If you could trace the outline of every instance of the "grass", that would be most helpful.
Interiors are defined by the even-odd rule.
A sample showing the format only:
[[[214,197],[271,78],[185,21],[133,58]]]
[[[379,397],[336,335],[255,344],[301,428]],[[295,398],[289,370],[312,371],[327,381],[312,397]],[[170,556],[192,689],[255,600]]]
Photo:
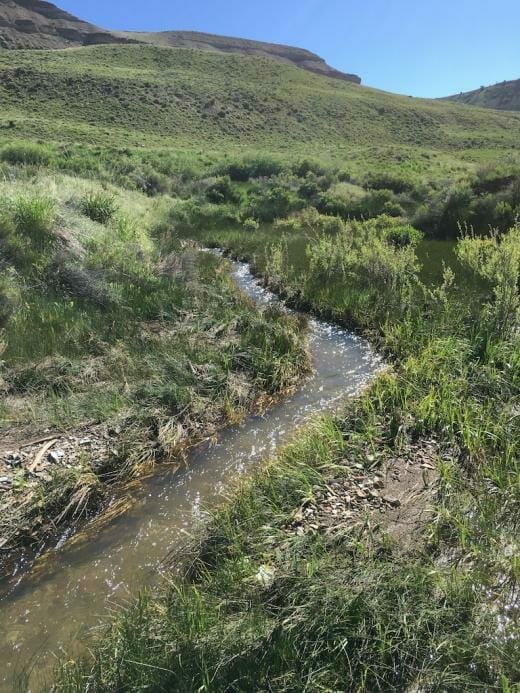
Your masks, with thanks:
[[[395,368],[335,416],[317,420],[220,508],[187,557],[185,574],[171,576],[160,592],[146,593],[111,619],[86,658],[60,663],[54,689],[62,691],[170,690],[191,691],[515,691],[520,684],[518,638],[518,384],[519,180],[518,138],[520,115],[397,96],[324,78],[260,58],[141,46],[101,46],[65,51],[0,51],[4,130],[0,139],[2,274],[0,282],[2,425],[68,429],[88,420],[122,430],[116,450],[98,469],[86,464],[39,486],[36,505],[1,517],[9,533],[28,526],[27,542],[45,533],[40,514],[71,520],[65,510],[103,502],[107,482],[136,475],[146,465],[178,453],[192,440],[244,415],[262,394],[273,396],[290,387],[307,367],[302,323],[274,312],[259,312],[238,296],[218,262],[195,252],[193,240],[251,259],[257,272],[292,304],[365,332],[388,356]],[[337,480],[420,456],[427,447],[439,480],[430,520],[399,536],[370,512],[333,531],[291,532],[296,516]]]
[[[482,283],[483,296],[458,292],[456,275],[448,271],[441,285],[423,286],[412,246],[399,247],[378,234],[377,222],[351,223],[336,237],[321,235],[308,244],[309,269],[294,271],[290,247],[281,247],[265,266],[265,276],[295,300],[365,328],[400,361],[395,373],[385,375],[334,419],[326,418],[315,423],[267,467],[237,491],[231,502],[220,509],[187,559],[184,577],[173,576],[157,594],[143,593],[135,604],[115,615],[88,658],[64,663],[56,675],[60,690],[235,690],[342,690],[513,691],[518,685],[518,571],[515,536],[518,526],[518,419],[511,414],[518,397],[518,310],[517,299],[519,227],[502,237],[464,237],[456,247],[458,261]],[[331,534],[318,530],[301,535],[287,531],[297,510],[340,476],[355,474],[356,465],[384,467],[385,460],[412,456],[425,441],[433,441],[440,480],[431,521],[415,530],[414,538],[407,544],[369,514]]]
[[[87,424],[103,442],[102,426],[124,430],[115,452],[107,449],[99,458],[99,451],[75,458],[72,477],[65,465],[51,470],[51,477],[34,489],[37,480],[26,470],[22,470],[22,482],[2,499],[2,535],[8,546],[20,541],[30,543],[55,530],[54,516],[69,521],[79,504],[72,499],[81,497],[81,507],[100,504],[107,495],[107,484],[135,477],[155,462],[169,460],[191,444],[253,409],[261,398],[265,400],[293,387],[307,368],[304,324],[274,311],[260,311],[238,295],[231,280],[212,257],[162,234],[163,203],[138,193],[128,193],[113,187],[106,191],[90,182],[42,173],[29,182],[23,178],[3,185],[2,194],[2,320],[2,417],[0,429],[8,437],[13,425],[23,432],[18,435],[29,439],[50,428],[66,435]]]
[[[30,51],[0,51],[0,63],[5,122],[15,121],[5,134],[8,139],[42,139],[46,141],[100,143],[105,146],[165,148],[235,153],[246,150],[263,150],[289,157],[313,155],[339,163],[355,172],[374,165],[417,174],[435,171],[442,176],[465,170],[472,162],[517,152],[520,115],[467,108],[448,103],[402,97],[312,74],[292,66],[253,57],[146,46],[97,46],[63,51],[39,51],[37,55]]]

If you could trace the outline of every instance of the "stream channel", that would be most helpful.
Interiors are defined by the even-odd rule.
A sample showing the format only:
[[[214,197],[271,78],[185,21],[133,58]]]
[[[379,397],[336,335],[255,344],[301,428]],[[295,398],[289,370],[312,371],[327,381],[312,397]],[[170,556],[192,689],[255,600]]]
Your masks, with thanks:
[[[166,466],[135,487],[130,509],[105,525],[85,529],[81,534],[81,540],[63,541],[45,554],[44,559],[25,575],[16,577],[0,604],[0,691],[14,691],[17,671],[31,667],[31,691],[39,690],[39,680],[55,662],[54,654],[74,653],[74,644],[100,623],[110,610],[129,601],[139,588],[156,580],[165,556],[185,544],[206,516],[206,512],[223,500],[238,478],[245,475],[271,456],[279,446],[289,441],[308,418],[321,412],[334,410],[344,398],[359,393],[383,367],[382,361],[365,340],[341,328],[311,318],[309,324],[309,341],[314,371],[292,395],[277,403],[261,416],[251,416],[241,425],[225,429],[215,440],[190,451],[187,466],[176,472]],[[279,303],[279,299],[260,285],[250,272],[247,263],[232,262],[232,274],[239,288],[259,305]]]

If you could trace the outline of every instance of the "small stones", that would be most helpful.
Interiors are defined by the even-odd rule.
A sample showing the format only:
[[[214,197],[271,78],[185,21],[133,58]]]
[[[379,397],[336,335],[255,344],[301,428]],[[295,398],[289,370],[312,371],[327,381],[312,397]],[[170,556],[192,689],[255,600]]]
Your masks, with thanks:
[[[388,496],[389,497],[384,497],[382,498],[383,502],[391,506],[392,507],[397,508],[401,506],[401,501],[398,499],[394,497]]]

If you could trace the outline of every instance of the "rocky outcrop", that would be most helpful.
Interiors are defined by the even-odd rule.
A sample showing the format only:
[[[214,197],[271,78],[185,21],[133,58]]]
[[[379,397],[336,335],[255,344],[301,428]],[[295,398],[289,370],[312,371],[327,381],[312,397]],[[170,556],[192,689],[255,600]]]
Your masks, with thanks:
[[[127,43],[129,39],[113,34],[81,20],[51,4],[42,0],[0,0],[0,47],[10,49],[55,49],[102,43]]]

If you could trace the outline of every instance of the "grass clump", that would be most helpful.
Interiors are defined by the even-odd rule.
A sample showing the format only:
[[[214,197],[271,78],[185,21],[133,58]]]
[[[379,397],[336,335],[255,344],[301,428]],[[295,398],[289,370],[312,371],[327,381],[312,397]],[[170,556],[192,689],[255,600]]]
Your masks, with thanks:
[[[117,211],[117,205],[114,196],[104,192],[91,192],[84,196],[80,202],[80,208],[83,214],[84,214],[93,221],[103,224],[108,223],[115,215]]]

